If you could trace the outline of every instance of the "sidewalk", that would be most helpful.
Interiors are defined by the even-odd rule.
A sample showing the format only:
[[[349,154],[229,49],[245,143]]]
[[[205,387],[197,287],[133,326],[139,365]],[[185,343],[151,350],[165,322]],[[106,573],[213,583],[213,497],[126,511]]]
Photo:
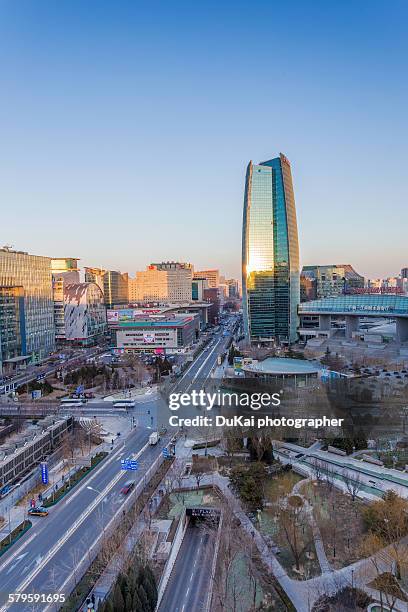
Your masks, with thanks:
[[[35,470],[33,477],[27,481],[29,488],[23,486],[13,489],[4,499],[0,501],[0,515],[4,518],[5,522],[0,528],[0,541],[23,522],[27,515],[31,499],[34,499],[37,505],[43,504],[38,495],[30,494],[33,489],[41,485],[40,467],[38,466]],[[78,465],[69,467],[65,465],[62,459],[49,469],[49,486],[44,485],[41,494],[42,500],[51,495],[55,485],[59,489],[63,484],[67,482],[68,476],[78,470],[82,466]],[[103,450],[107,450],[108,446],[104,443],[92,450],[90,455],[83,457],[85,459]],[[26,503],[19,503],[24,497],[28,497]],[[80,455],[77,459],[82,458]]]

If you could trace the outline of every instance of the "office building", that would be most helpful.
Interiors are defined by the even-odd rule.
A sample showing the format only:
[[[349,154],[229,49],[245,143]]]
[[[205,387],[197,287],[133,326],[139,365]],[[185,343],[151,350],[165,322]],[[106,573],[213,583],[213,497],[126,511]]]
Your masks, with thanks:
[[[167,300],[169,295],[168,279],[168,275],[167,271],[158,269],[153,265],[149,265],[146,270],[137,272],[134,279],[130,278],[129,281],[129,303],[163,302]]]
[[[64,334],[63,339],[68,342],[77,344],[83,346],[93,345],[104,336],[107,331],[106,308],[103,294],[99,286],[94,283],[77,283],[64,285]]]
[[[233,279],[226,279],[225,283],[227,287],[227,299],[234,300],[238,300],[240,296],[239,289],[239,284],[237,280]]]
[[[212,325],[218,325],[220,318],[221,302],[218,288],[209,288],[204,290],[203,294],[204,296],[204,301],[208,302],[210,305],[208,312],[208,323]]]
[[[265,344],[274,343],[291,343],[297,339],[297,308],[300,298],[299,252],[296,213],[290,164],[286,157],[280,153],[280,156],[257,165],[250,162],[247,168],[244,201],[242,245],[242,281],[244,324],[245,334],[249,342]]]
[[[307,301],[307,299],[318,299],[337,296],[350,293],[355,293],[364,288],[365,278],[356,272],[350,264],[334,264],[330,265],[304,266],[301,275],[301,289],[302,297],[307,297],[301,301]],[[308,287],[314,287],[307,292],[302,289]]]
[[[209,288],[209,284],[207,279],[203,278],[193,277],[192,286],[192,301],[198,301],[202,302],[204,299],[204,291]]]
[[[105,304],[109,308],[119,305],[123,305],[127,304],[129,300],[128,295],[128,282],[129,278],[127,273],[122,273],[118,271],[105,271],[103,278],[103,292]]]
[[[401,269],[401,278],[404,279],[408,279],[408,267],[405,267]]]
[[[0,284],[3,294],[3,305],[5,295],[9,293],[13,294],[13,317],[19,320],[21,343],[19,350],[21,359],[37,362],[49,355],[55,348],[54,306],[52,288],[51,261],[49,257],[36,256],[20,251],[14,251],[9,247],[2,247],[0,251]],[[10,308],[10,301],[7,306]]]
[[[300,279],[300,301],[303,302],[309,301],[317,298],[317,283],[316,279],[303,274],[301,274]]]
[[[64,289],[67,284],[80,283],[80,276],[78,266],[78,259],[74,258],[59,258],[51,260],[52,281],[54,308],[54,315],[56,339],[58,341],[65,340],[66,336],[65,331],[65,314],[64,310],[65,306],[64,293]]]
[[[22,355],[22,333],[24,329],[24,293],[22,287],[4,287],[0,286],[0,374],[6,374],[13,371],[18,364],[29,360]]]
[[[220,275],[218,269],[211,269],[207,270],[195,271],[193,275],[193,279],[207,279],[209,288],[215,288],[219,287],[220,283]]]
[[[89,282],[97,284],[103,293],[104,291],[104,276],[107,271],[101,268],[89,267],[85,267],[85,282]]]
[[[73,429],[74,423],[74,419],[72,416],[60,417],[53,416],[39,421],[36,425],[32,425],[26,432],[23,431],[19,436],[2,445],[0,456],[0,483],[4,486],[12,483],[26,474],[30,471],[43,460],[47,458],[62,442],[66,434]]]
[[[167,274],[167,300],[172,303],[177,302],[188,302],[192,300],[192,289],[193,267],[190,263],[178,262],[162,262],[160,263],[152,263],[150,267],[159,271],[165,271]]]

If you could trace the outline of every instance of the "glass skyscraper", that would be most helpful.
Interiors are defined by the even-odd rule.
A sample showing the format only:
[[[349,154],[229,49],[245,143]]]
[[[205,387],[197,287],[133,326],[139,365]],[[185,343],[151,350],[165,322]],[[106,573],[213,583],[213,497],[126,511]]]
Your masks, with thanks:
[[[242,245],[242,276],[244,321],[246,338],[252,343],[290,343],[295,341],[297,336],[297,307],[300,300],[300,279],[298,238],[296,213],[290,163],[281,153],[279,157],[254,165],[251,161],[247,167],[244,202]]]
[[[41,360],[55,350],[55,332],[51,269],[50,258],[32,255],[19,251],[12,251],[9,247],[0,248],[0,309],[3,313],[0,318],[5,317],[5,295],[12,296],[15,304],[13,318],[19,322],[19,352],[24,356],[29,356],[33,362]],[[12,304],[8,298],[7,309],[11,308]],[[10,354],[5,354],[4,359],[9,358]]]

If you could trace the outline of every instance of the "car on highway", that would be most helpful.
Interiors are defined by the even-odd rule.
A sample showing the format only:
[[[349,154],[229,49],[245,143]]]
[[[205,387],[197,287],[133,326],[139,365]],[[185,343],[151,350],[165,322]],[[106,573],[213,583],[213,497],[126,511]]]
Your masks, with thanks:
[[[48,511],[46,508],[42,507],[31,507],[28,511],[28,515],[33,516],[39,516],[43,517],[48,515]]]
[[[135,484],[135,482],[133,481],[129,481],[125,483],[125,485],[121,488],[120,492],[121,494],[126,495],[134,488]]]

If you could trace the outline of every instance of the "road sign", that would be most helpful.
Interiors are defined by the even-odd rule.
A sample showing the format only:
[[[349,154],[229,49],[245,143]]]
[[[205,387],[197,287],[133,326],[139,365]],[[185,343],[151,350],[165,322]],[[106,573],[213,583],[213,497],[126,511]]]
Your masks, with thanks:
[[[129,458],[127,458],[121,460],[121,469],[124,470],[128,470],[135,471],[137,470],[139,466],[137,461],[133,459]]]
[[[40,467],[41,471],[41,475],[42,483],[44,484],[48,484],[48,466],[46,462],[41,462]]]
[[[164,447],[162,451],[163,455],[163,456],[166,460],[169,456],[169,451],[167,447]]]

